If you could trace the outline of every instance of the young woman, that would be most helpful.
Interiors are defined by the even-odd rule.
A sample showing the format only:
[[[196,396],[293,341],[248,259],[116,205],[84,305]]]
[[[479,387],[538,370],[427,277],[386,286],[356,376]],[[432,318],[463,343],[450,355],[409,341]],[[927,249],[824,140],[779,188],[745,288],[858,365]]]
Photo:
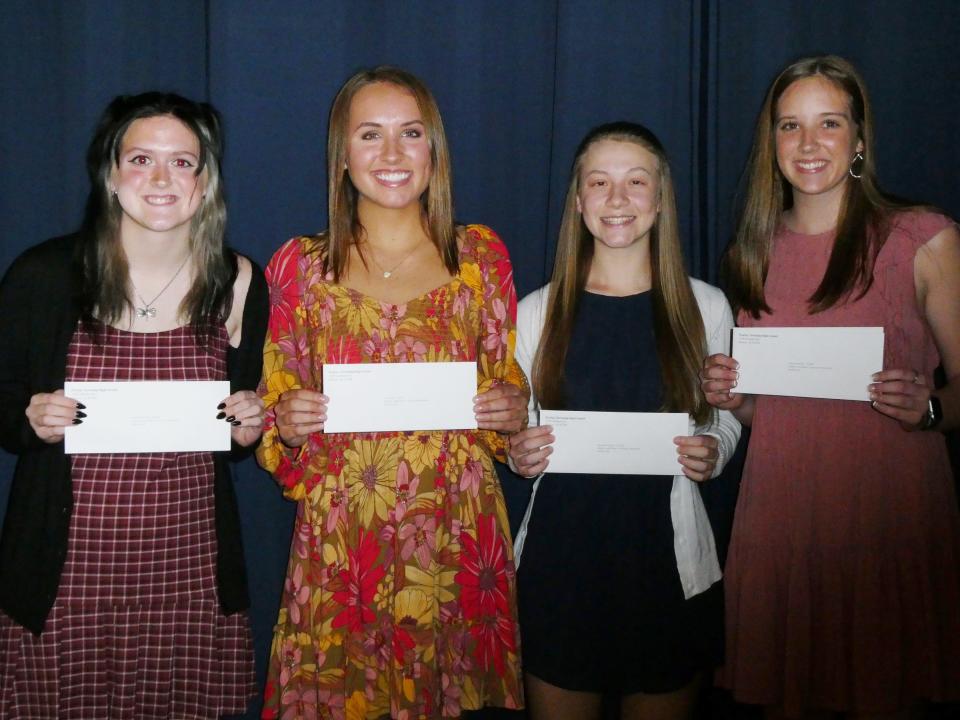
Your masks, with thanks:
[[[934,211],[904,205],[881,193],[876,186],[872,119],[865,87],[856,70],[841,57],[825,56],[801,59],[782,71],[769,89],[758,121],[751,158],[745,208],[727,260],[728,288],[742,326],[884,326],[884,364],[869,386],[872,403],[737,394],[736,360],[717,353],[705,361],[702,387],[711,405],[732,411],[752,432],[727,565],[727,656],[721,679],[739,700],[766,705],[770,716],[841,712],[857,716],[906,716],[917,713],[922,699],[957,699],[960,695],[960,520],[942,430],[957,427],[960,411],[960,236],[952,220]],[[941,362],[949,383],[934,391],[933,371]]]
[[[266,285],[258,268],[224,246],[225,209],[222,195],[220,123],[213,108],[170,94],[148,93],[116,98],[105,111],[87,154],[91,185],[86,222],[78,234],[50,240],[27,251],[9,268],[0,290],[0,441],[18,457],[0,548],[0,712],[3,718],[65,717],[208,718],[244,711],[254,688],[252,649],[245,609],[248,602],[236,504],[227,460],[248,454],[261,434],[263,407],[255,392],[267,315]],[[128,380],[230,380],[234,392],[209,411],[230,423],[235,452],[64,455],[64,430],[96,411],[63,394],[64,381],[124,381]]]
[[[621,122],[596,127],[585,136],[576,153],[561,227],[552,282],[521,301],[518,322],[518,360],[533,381],[529,428],[512,436],[510,456],[519,473],[532,478],[548,470],[554,437],[549,426],[535,427],[537,408],[610,411],[687,412],[697,422],[693,435],[675,438],[678,456],[676,477],[548,474],[538,479],[517,543],[524,551],[519,583],[527,697],[531,718],[584,720],[600,717],[602,694],[620,695],[623,718],[685,718],[692,712],[699,674],[718,663],[722,646],[720,576],[711,529],[695,484],[718,474],[734,450],[741,429],[729,413],[712,411],[700,392],[696,374],[706,354],[726,347],[733,318],[721,291],[686,275],[679,241],[674,192],[668,160],[661,142],[643,126]]]
[[[439,111],[427,88],[415,77],[397,68],[381,67],[353,75],[338,93],[331,112],[328,148],[330,229],[318,236],[292,239],[275,254],[267,273],[273,299],[262,392],[268,409],[265,436],[257,457],[299,505],[285,589],[271,656],[264,717],[454,717],[485,705],[522,706],[512,553],[503,498],[491,457],[506,458],[507,432],[519,429],[526,417],[526,383],[514,360],[515,291],[506,247],[488,227],[454,225],[447,146]],[[328,398],[320,392],[323,363],[476,361],[480,393],[474,406],[479,430],[324,434]]]

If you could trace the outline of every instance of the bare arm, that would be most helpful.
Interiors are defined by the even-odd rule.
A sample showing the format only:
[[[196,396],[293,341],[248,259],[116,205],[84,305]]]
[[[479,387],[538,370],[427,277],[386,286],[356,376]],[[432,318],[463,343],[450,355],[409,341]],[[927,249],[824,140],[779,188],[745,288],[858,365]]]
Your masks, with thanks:
[[[914,274],[918,304],[929,326],[938,349],[947,379],[946,385],[934,392],[911,367],[887,370],[875,376],[876,382],[870,387],[875,410],[898,420],[906,430],[917,429],[925,418],[930,394],[938,397],[943,409],[943,419],[937,430],[946,431],[960,427],[960,232],[952,225],[937,234],[918,250],[914,262]]]

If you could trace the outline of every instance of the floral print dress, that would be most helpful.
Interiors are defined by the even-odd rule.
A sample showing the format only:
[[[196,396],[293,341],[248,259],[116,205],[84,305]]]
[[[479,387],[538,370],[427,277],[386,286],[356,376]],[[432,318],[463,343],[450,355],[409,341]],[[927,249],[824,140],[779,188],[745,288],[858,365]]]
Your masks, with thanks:
[[[268,408],[266,430],[257,457],[298,507],[283,599],[274,635],[263,718],[413,718],[458,717],[463,710],[485,706],[522,707],[522,692],[515,594],[515,571],[505,506],[491,457],[505,460],[506,437],[494,432],[473,430],[339,434],[313,433],[302,448],[285,447],[274,425],[274,408],[282,392],[297,388],[321,388],[322,363],[477,361],[479,392],[506,381],[524,387],[526,382],[514,358],[516,300],[507,248],[489,228],[467,226],[457,275],[448,283],[403,304],[386,303],[335,283],[324,273],[315,238],[294,238],[278,250],[266,271],[271,293],[271,313],[261,393]]]

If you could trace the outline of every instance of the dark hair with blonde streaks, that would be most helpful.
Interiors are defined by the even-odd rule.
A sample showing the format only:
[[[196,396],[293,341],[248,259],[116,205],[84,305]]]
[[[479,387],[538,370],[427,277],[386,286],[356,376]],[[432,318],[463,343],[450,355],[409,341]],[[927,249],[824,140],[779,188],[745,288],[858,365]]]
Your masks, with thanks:
[[[110,189],[112,173],[118,167],[124,135],[136,120],[167,115],[183,123],[197,138],[200,150],[195,176],[204,180],[204,195],[190,225],[190,251],[194,271],[191,287],[178,308],[179,317],[188,319],[202,345],[213,326],[222,322],[229,313],[232,301],[232,286],[237,273],[236,257],[224,245],[226,213],[221,174],[222,154],[222,136],[219,115],[211,105],[192,101],[172,93],[149,92],[133,96],[118,96],[108,106],[101,117],[87,152],[87,168],[91,186],[87,201],[79,268],[82,274],[80,297],[81,316],[87,329],[96,335],[96,320],[112,325],[133,309],[128,263],[119,238],[122,207]]]
[[[362,259],[359,244],[366,234],[358,215],[358,191],[351,181],[346,167],[350,140],[349,113],[353,97],[363,88],[374,83],[387,83],[409,91],[416,101],[421,114],[430,150],[432,171],[428,186],[420,199],[424,229],[437,249],[448,271],[453,275],[458,271],[459,258],[452,197],[452,176],[447,142],[438,106],[428,88],[413,74],[393,66],[379,66],[357,72],[344,83],[334,100],[330,114],[327,150],[328,158],[328,203],[329,229],[315,239],[314,247],[323,254],[325,272],[332,272],[335,281],[339,281],[346,268],[351,245],[356,245]]]
[[[724,258],[722,275],[734,310],[744,310],[754,317],[771,310],[765,301],[764,288],[772,240],[784,211],[792,207],[792,189],[779,168],[776,155],[777,105],[784,92],[796,81],[812,77],[823,77],[844,92],[848,98],[851,117],[858,138],[863,144],[863,161],[857,161],[859,179],[848,178],[836,227],[836,236],[826,271],[817,289],[808,300],[811,313],[819,312],[845,300],[854,293],[861,298],[869,289],[873,280],[873,265],[886,238],[892,211],[910,205],[881,191],[877,184],[872,110],[864,82],[852,63],[838,56],[824,55],[797,60],[780,72],[769,88],[759,115],[746,171],[747,184],[736,234]]]
[[[584,291],[593,255],[595,241],[577,207],[584,156],[595,142],[606,140],[636,144],[654,154],[658,161],[660,211],[650,234],[650,248],[654,329],[663,389],[662,410],[689,413],[700,423],[707,421],[711,411],[701,391],[697,375],[706,354],[706,342],[702,318],[687,275],[679,237],[675,194],[666,151],[656,136],[642,125],[626,122],[614,122],[591,129],[578,146],[572,168],[559,235],[542,336],[534,359],[532,384],[540,406],[552,409],[565,408],[564,385],[564,368],[580,297]]]

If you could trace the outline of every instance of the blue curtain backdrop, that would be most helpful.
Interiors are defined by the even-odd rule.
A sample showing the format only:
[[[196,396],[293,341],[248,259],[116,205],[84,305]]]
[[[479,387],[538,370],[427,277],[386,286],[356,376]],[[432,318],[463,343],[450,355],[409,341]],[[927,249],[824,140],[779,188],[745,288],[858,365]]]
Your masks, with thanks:
[[[662,138],[672,157],[690,274],[712,281],[731,230],[735,195],[764,89],[780,66],[799,55],[834,51],[857,63],[872,91],[877,119],[880,176],[888,190],[926,200],[960,217],[960,147],[951,121],[960,113],[960,68],[953,45],[960,26],[960,4],[950,0],[851,0],[830,2],[787,0],[592,0],[479,0],[333,1],[173,0],[162,4],[123,0],[2,0],[0,16],[0,270],[29,245],[78,225],[87,187],[82,158],[97,115],[113,95],[163,88],[215,103],[226,120],[229,242],[264,265],[284,239],[326,225],[325,142],[329,104],[342,81],[360,66],[393,63],[418,73],[437,95],[452,147],[458,219],[489,224],[503,236],[513,257],[520,294],[542,285],[548,275],[573,149],[586,130],[600,122],[626,118],[647,124]],[[249,462],[238,469],[237,482],[253,596],[252,619],[261,674],[280,595],[293,513],[269,477]],[[736,478],[705,487],[721,537],[727,533]],[[14,459],[0,453],[0,516],[4,508]],[[504,476],[514,512],[521,512],[527,486]]]

